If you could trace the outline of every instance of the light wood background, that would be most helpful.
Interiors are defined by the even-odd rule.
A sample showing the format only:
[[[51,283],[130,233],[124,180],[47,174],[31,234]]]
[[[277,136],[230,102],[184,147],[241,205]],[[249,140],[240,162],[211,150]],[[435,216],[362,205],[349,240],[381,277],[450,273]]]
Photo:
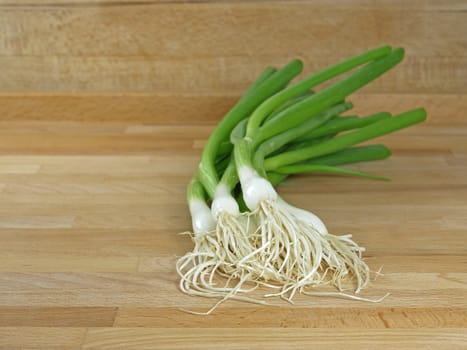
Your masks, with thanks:
[[[0,0],[0,349],[312,349],[467,349],[467,2],[459,0],[400,0],[272,1],[68,0]],[[391,295],[379,305],[328,298],[298,297],[294,306],[275,301],[270,308],[229,301],[208,318],[185,314],[181,308],[203,311],[214,301],[187,297],[178,291],[174,259],[193,247],[188,237],[176,234],[191,227],[183,190],[196,165],[203,143],[215,124],[265,65],[280,65],[295,57],[303,58],[307,74],[345,57],[384,44],[406,47],[406,58],[400,66],[354,96],[355,111],[362,114],[386,110],[396,113],[414,107],[425,106],[430,116],[426,123],[379,140],[392,148],[394,156],[386,161],[350,167],[393,178],[391,184],[334,176],[297,177],[279,191],[292,203],[319,213],[335,233],[353,233],[356,241],[367,248],[368,263],[375,269],[383,266],[383,274],[362,295],[374,298],[390,291]]]

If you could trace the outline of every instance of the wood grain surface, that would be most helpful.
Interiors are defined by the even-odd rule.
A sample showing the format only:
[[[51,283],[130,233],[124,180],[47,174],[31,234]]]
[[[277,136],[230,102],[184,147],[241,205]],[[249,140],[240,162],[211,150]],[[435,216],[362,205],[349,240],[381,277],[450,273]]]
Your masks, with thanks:
[[[419,0],[253,1],[177,0],[0,0],[0,275],[0,349],[346,349],[467,349],[467,9],[465,1]],[[189,297],[178,291],[175,259],[193,247],[189,237],[178,234],[191,228],[185,201],[185,187],[198,162],[201,149],[215,124],[265,65],[280,65],[297,56],[304,60],[306,74],[348,56],[385,43],[407,48],[405,61],[394,70],[351,98],[355,112],[362,115],[384,110],[395,113],[423,105],[428,111],[427,123],[378,139],[394,150],[391,159],[348,167],[392,178],[388,183],[338,176],[298,176],[278,189],[289,202],[318,213],[336,234],[352,233],[356,241],[367,248],[366,257],[371,269],[384,271],[362,294],[368,298],[391,294],[379,304],[338,299],[297,296],[294,306],[275,299],[267,306],[228,301],[208,317],[195,316],[181,310],[207,311],[215,300]]]
[[[367,87],[366,92],[385,92],[466,93],[467,58],[467,16],[465,0],[414,1],[384,0],[375,2],[366,0],[312,1],[175,1],[24,0],[18,1],[2,0],[0,4],[0,25],[2,36],[0,43],[0,92],[68,91],[113,92],[127,91],[154,92],[242,92],[266,65],[280,65],[298,56],[305,61],[305,73],[313,72],[339,60],[380,45],[389,44],[407,48],[407,56],[403,65]]]
[[[0,349],[196,349],[205,348],[260,349],[308,348],[313,345],[323,349],[423,348],[465,349],[467,318],[467,219],[467,162],[466,126],[418,126],[383,139],[395,152],[387,161],[352,166],[357,169],[392,177],[391,183],[331,176],[297,177],[279,189],[291,203],[313,210],[323,217],[334,232],[353,233],[356,240],[367,248],[367,259],[373,270],[383,266],[383,273],[362,295],[370,297],[392,294],[377,305],[330,298],[298,297],[294,306],[273,299],[272,306],[264,307],[232,301],[222,305],[212,316],[202,317],[184,313],[181,309],[204,311],[212,305],[212,300],[188,297],[178,291],[174,264],[176,257],[193,247],[191,241],[178,233],[189,229],[190,221],[184,198],[184,188],[197,163],[201,146],[212,126],[42,121],[3,121],[0,128],[0,319]]]

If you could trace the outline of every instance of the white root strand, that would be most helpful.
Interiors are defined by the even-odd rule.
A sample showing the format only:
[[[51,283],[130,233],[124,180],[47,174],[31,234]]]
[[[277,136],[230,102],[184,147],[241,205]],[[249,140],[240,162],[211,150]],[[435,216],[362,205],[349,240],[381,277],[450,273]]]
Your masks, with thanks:
[[[205,313],[184,310],[196,314],[209,314],[225,301],[229,299],[265,304],[265,300],[245,296],[260,286],[272,290],[265,298],[277,296],[291,303],[297,293],[316,296],[334,296],[363,301],[379,302],[387,296],[375,300],[345,293],[345,286],[353,281],[355,295],[370,283],[370,269],[362,258],[363,248],[359,246],[351,239],[351,235],[338,236],[318,231],[308,220],[300,218],[299,212],[292,212],[276,201],[263,200],[256,210],[247,214],[234,215],[224,212],[219,214],[215,230],[201,234],[191,235],[195,245],[194,250],[178,259],[176,266],[177,272],[180,276],[180,288],[185,294],[221,299]],[[338,292],[326,292],[316,291],[315,287],[329,285],[337,288]]]

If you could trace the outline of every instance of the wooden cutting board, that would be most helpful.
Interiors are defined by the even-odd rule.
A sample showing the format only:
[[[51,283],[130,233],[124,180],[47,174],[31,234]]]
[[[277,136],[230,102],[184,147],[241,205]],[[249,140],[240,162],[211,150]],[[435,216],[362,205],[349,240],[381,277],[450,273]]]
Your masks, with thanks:
[[[376,349],[467,349],[467,53],[467,15],[465,1],[343,1],[243,1],[21,0],[0,2],[0,21],[3,33],[0,42],[0,290],[0,349]],[[348,167],[392,178],[389,183],[335,176],[300,176],[278,189],[288,201],[319,214],[336,234],[352,233],[356,241],[367,248],[366,257],[371,268],[383,272],[361,295],[373,298],[391,293],[378,304],[338,299],[297,296],[294,306],[276,299],[268,307],[228,300],[209,316],[194,316],[181,310],[207,311],[216,300],[188,297],[179,291],[174,261],[193,247],[189,237],[178,234],[191,228],[185,201],[185,186],[197,165],[201,149],[214,125],[265,65],[281,65],[294,56],[304,59],[306,74],[343,58],[386,43],[407,48],[407,57],[399,67],[351,98],[357,115],[386,110],[396,113],[424,105],[430,116],[425,124],[379,139],[394,151],[391,159]]]

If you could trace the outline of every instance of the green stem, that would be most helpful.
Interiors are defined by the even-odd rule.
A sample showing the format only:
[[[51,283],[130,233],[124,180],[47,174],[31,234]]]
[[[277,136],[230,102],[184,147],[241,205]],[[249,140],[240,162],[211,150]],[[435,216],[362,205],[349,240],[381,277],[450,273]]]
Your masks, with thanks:
[[[220,183],[226,185],[229,190],[232,191],[235,187],[238,182],[238,175],[236,170],[235,161],[234,157],[230,157],[230,160],[221,178]]]
[[[266,81],[277,72],[277,69],[273,67],[267,67],[250,86],[244,93],[243,96],[246,96],[255,93],[256,89],[257,89]]]
[[[268,67],[247,90],[244,95],[250,94],[253,93],[256,88],[257,88],[273,74],[277,71],[276,69],[272,67]],[[233,144],[229,140],[225,140],[219,144],[218,155],[226,155],[231,153],[233,148]]]
[[[188,203],[193,200],[197,200],[196,199],[204,201],[206,200],[206,194],[204,189],[202,185],[196,178],[197,177],[193,177],[190,181],[187,187],[187,199]]]
[[[202,183],[211,199],[219,182],[219,178],[215,168],[215,160],[220,144],[224,141],[228,139],[232,130],[238,122],[250,115],[263,101],[280,90],[297,75],[302,71],[302,62],[295,60],[290,63],[278,71],[271,75],[269,70],[264,72],[260,77],[263,81],[253,90],[250,89],[227,114],[221,121],[209,138],[203,152],[199,166],[197,176]],[[264,81],[264,74],[270,76]]]
[[[383,119],[390,118],[391,114],[387,112],[381,112],[366,117],[360,118],[352,116],[336,118],[330,121],[324,125],[308,133],[296,138],[296,142],[299,142],[321,137],[349,130],[363,127]]]
[[[246,126],[248,122],[248,118],[245,118],[245,119],[238,123],[232,131],[230,135],[230,141],[232,145],[239,141],[240,140],[245,136],[246,128]]]
[[[322,142],[330,139],[334,137],[336,135],[332,134],[334,135],[329,135],[308,140],[299,142],[294,142],[288,145],[286,149],[282,152],[280,153],[284,153],[286,151],[290,151],[309,147],[310,146],[321,143]],[[270,154],[271,157],[277,154]]]
[[[289,100],[284,103],[273,111],[264,119],[263,123],[266,123],[274,118],[283,111],[288,108],[292,105],[302,101],[310,96],[314,94],[314,92],[310,91],[306,91],[305,93],[295,98]]]
[[[229,141],[231,140],[225,140],[227,141],[223,141],[219,146],[217,154],[218,158],[220,156],[224,156],[231,153],[233,149],[233,144]]]
[[[306,161],[301,165],[324,165],[331,166],[361,162],[380,160],[388,157],[392,154],[389,149],[383,145],[375,145],[356,147],[347,149],[324,156],[315,158]],[[278,172],[281,169],[267,172],[267,178],[274,186],[278,185],[286,179],[288,175]]]
[[[331,107],[323,112],[317,114],[298,126],[290,129],[263,142],[255,151],[253,159],[253,163],[257,171],[259,171],[264,176],[266,175],[262,170],[264,158],[268,155],[301,136],[310,132],[320,126],[324,124],[332,118],[333,118],[337,115],[346,111],[352,107],[352,103],[345,103]]]
[[[231,154],[227,155],[222,157],[223,158],[218,158],[218,160],[216,160],[216,172],[219,174],[223,174],[227,167],[230,162],[231,156]]]
[[[273,96],[262,104],[255,110],[250,119],[248,124],[246,136],[253,139],[256,135],[257,131],[267,116],[275,109],[287,101],[302,94],[313,87],[352,69],[361,65],[390,54],[391,50],[390,46],[384,46],[353,57],[325,69],[320,72],[305,79]],[[287,109],[281,113],[286,113]],[[314,112],[309,114],[314,114],[319,111]],[[336,100],[334,103],[338,102],[340,100]]]
[[[237,142],[234,147],[234,157],[237,169],[237,170],[242,168],[243,167],[253,168],[252,160],[250,154],[251,156],[252,151],[251,150],[251,142],[246,139],[246,138]]]
[[[371,145],[349,148],[333,153],[319,157],[313,158],[305,161],[304,163],[308,165],[327,165],[331,166],[361,162],[365,162],[369,161],[380,160],[387,158],[391,155],[391,152],[386,146],[379,144],[375,145]]]
[[[394,50],[388,55],[369,63],[363,67],[330,86],[313,95],[301,102],[294,105],[281,113],[287,122],[285,126],[282,118],[278,118],[266,125],[261,131],[261,139],[257,141],[259,143],[281,132],[286,128],[294,127],[302,123],[309,116],[320,112],[340,101],[349,95],[378,77],[399,63],[402,59],[404,55],[404,51],[401,47]]]
[[[274,170],[278,173],[286,175],[296,174],[311,173],[331,173],[343,175],[347,175],[367,178],[377,180],[385,181],[389,181],[389,179],[383,177],[377,176],[372,175],[357,171],[332,166],[322,165],[296,164],[298,165],[291,165],[282,167]]]
[[[272,171],[267,173],[267,178],[268,180],[274,187],[278,185],[284,181],[288,176],[288,175],[276,173]]]
[[[348,147],[392,132],[426,120],[426,110],[419,108],[401,114],[392,118],[384,119],[352,132],[334,138],[316,145],[306,148],[283,153],[277,156],[271,157],[264,162],[264,167],[266,171],[276,169],[283,166],[301,162],[308,159],[339,151]]]

